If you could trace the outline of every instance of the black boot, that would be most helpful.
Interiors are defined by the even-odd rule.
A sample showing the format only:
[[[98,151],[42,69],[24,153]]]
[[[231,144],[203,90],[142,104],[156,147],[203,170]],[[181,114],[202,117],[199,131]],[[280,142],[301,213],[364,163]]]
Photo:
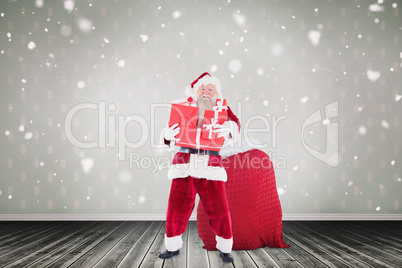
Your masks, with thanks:
[[[229,253],[224,253],[220,251],[219,252],[221,259],[222,257],[223,262],[234,262],[234,260],[233,256]]]
[[[159,258],[163,259],[167,259],[179,254],[180,253],[179,249],[175,251],[170,251],[166,250],[163,252],[159,254]]]

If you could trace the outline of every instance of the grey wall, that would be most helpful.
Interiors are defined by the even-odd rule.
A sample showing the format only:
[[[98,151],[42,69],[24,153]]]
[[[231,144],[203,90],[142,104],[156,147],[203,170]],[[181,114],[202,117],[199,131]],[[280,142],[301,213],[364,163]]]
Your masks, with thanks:
[[[264,149],[275,163],[278,189],[284,214],[350,213],[355,214],[401,214],[402,198],[402,140],[402,75],[402,18],[400,1],[319,1],[256,1],[188,1],[180,0],[158,1],[9,1],[0,3],[0,86],[1,90],[0,137],[0,214],[107,214],[148,215],[165,214],[170,183],[167,178],[167,166],[174,152],[158,148],[159,135],[170,115],[166,105],[173,99],[184,97],[184,88],[203,72],[208,71],[221,79],[224,97],[243,123],[243,129],[268,128],[264,132],[247,134],[267,145]],[[73,141],[71,137],[85,143],[86,148]],[[125,139],[131,143],[119,148]]]

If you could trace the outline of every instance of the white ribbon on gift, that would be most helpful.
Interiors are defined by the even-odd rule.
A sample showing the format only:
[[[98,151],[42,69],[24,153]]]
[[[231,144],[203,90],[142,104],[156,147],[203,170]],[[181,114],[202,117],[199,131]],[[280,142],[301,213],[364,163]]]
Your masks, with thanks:
[[[212,139],[212,133],[214,129],[212,128],[215,128],[218,122],[219,121],[215,118],[214,118],[211,120],[211,124],[203,124],[203,128],[204,126],[208,132],[209,129],[209,134],[208,138],[211,139]]]
[[[221,112],[223,111],[221,110],[226,110],[228,109],[226,105],[225,107],[223,104],[223,100],[219,100],[219,102],[218,100],[216,104],[218,104],[212,108],[215,112],[214,117],[216,120],[218,117],[218,113]]]

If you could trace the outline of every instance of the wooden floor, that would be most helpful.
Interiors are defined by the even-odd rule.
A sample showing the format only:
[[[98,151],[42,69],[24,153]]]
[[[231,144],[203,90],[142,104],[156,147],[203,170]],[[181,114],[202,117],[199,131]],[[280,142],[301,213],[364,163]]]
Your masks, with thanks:
[[[186,232],[183,236],[184,244],[180,254],[168,260],[162,260],[157,257],[160,252],[164,250],[164,222],[135,222],[131,221],[123,222],[0,222],[0,267],[148,267],[288,267],[402,267],[402,222],[388,221],[369,222],[365,221],[331,222],[284,221],[284,240],[291,247],[283,249],[266,247],[254,250],[232,252],[235,259],[234,263],[224,264],[220,259],[216,251],[207,251],[201,248],[203,244],[198,236],[196,222],[190,222]]]

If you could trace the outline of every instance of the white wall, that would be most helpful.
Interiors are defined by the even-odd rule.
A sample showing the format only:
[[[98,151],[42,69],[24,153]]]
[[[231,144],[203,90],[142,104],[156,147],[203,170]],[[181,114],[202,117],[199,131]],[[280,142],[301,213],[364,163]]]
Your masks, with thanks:
[[[253,133],[253,137],[268,145],[265,149],[276,165],[277,184],[284,213],[288,217],[295,215],[389,215],[400,216],[402,203],[401,120],[402,113],[401,62],[402,22],[399,5],[390,1],[376,5],[374,1],[159,1],[76,1],[70,12],[71,1],[29,1],[10,1],[0,4],[0,69],[1,104],[0,123],[0,212],[3,218],[18,217],[35,218],[35,214],[45,217],[77,215],[82,217],[119,215],[123,217],[163,217],[166,211],[170,182],[165,176],[174,152],[153,148],[169,116],[169,109],[163,106],[184,95],[184,88],[203,72],[208,71],[221,79],[224,97],[241,120],[244,128],[264,128],[264,122],[258,116],[269,122],[269,132]],[[85,143],[98,142],[94,149],[84,149],[68,140],[69,128],[74,137]],[[124,138],[134,143],[144,140],[144,144],[137,148],[118,147]],[[113,125],[116,121],[116,144],[107,132]],[[118,119],[134,119],[125,127]],[[71,121],[66,115],[78,108]],[[315,112],[319,122],[309,121]],[[316,152],[326,153],[329,157],[310,154]]]

